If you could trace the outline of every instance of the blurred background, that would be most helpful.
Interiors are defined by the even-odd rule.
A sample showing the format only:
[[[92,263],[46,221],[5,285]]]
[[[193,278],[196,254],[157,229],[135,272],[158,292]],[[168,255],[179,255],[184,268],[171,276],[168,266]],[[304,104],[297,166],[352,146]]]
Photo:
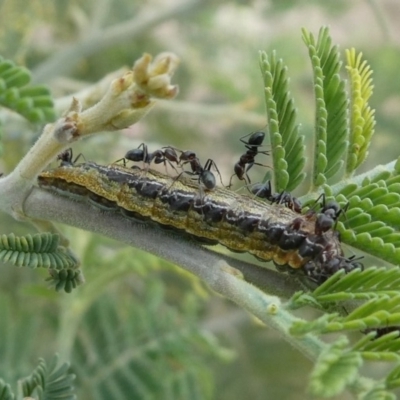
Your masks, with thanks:
[[[181,1],[89,0],[84,1],[4,0],[0,4],[0,55],[32,70],[34,81],[50,85],[60,114],[65,108],[65,98],[91,86],[108,74],[132,63],[145,52],[155,55],[164,51],[172,51],[180,57],[181,63],[173,81],[179,85],[180,93],[174,101],[160,102],[145,119],[123,132],[99,134],[74,146],[74,153],[82,152],[87,159],[108,163],[120,158],[128,151],[145,141],[151,152],[167,145],[194,150],[203,161],[210,157],[216,162],[226,185],[233,171],[233,166],[245,149],[239,138],[252,131],[266,129],[262,81],[258,63],[258,50],[275,51],[289,68],[291,87],[308,148],[312,147],[314,104],[310,61],[301,37],[302,27],[317,35],[321,26],[328,25],[333,39],[344,50],[353,47],[362,52],[374,71],[375,88],[371,103],[376,110],[377,127],[370,156],[360,172],[398,157],[398,127],[400,123],[400,81],[398,77],[400,62],[400,3],[395,0],[338,0],[334,2],[278,0],[232,1]],[[46,271],[21,270],[5,265],[0,265],[0,377],[11,383],[31,372],[39,356],[49,358],[57,351],[63,360],[69,360],[77,377],[77,393],[80,399],[304,399],[307,379],[312,367],[311,362],[280,339],[278,335],[229,302],[213,294],[193,276],[153,256],[92,234],[61,226],[71,243],[72,248],[81,258],[87,283],[70,294],[56,293],[45,285]],[[3,156],[0,161],[1,171],[7,173],[12,169],[38,137],[42,127],[30,125],[16,115],[2,111]],[[2,214],[0,218],[0,234],[13,232],[17,235],[35,232],[32,227]],[[266,168],[254,167],[251,173],[252,181],[261,180]]]

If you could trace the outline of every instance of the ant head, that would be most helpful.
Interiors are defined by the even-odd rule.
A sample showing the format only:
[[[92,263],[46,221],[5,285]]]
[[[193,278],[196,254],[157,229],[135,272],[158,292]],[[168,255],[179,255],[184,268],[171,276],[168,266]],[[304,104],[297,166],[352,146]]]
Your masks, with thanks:
[[[357,257],[356,256],[352,256],[345,260],[346,262],[346,264],[350,270],[357,269],[355,268],[359,268],[364,271],[364,267],[363,263],[359,262],[365,257],[361,256]]]
[[[326,217],[333,219],[331,220],[336,220],[338,213],[335,209],[331,208],[327,208],[323,213]]]
[[[73,156],[72,148],[69,148],[57,155],[57,160],[60,160],[61,162],[61,166],[69,165],[72,164],[72,160]]]
[[[292,200],[292,206],[290,208],[294,211],[298,213],[301,213],[302,211],[302,203],[296,198],[294,197],[290,200]]]
[[[326,232],[333,227],[334,223],[334,219],[330,216],[325,214],[320,213],[322,214],[318,214],[315,226],[316,231],[321,232]]]
[[[323,205],[322,212],[324,212],[324,213],[329,210],[332,210],[336,215],[340,213],[341,209],[341,207],[336,201],[332,200]]]

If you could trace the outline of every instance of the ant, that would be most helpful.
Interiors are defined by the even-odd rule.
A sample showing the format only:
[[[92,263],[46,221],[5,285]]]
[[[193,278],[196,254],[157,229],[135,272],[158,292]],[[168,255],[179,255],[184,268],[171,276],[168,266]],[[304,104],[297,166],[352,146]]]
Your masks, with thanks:
[[[255,196],[266,199],[272,203],[281,204],[294,211],[300,214],[302,209],[302,204],[296,197],[292,196],[290,192],[283,191],[280,193],[272,193],[271,181],[267,181],[266,183],[262,184],[256,184],[252,187],[251,191]]]
[[[179,163],[182,167],[186,164],[190,164],[191,171],[184,171],[176,178],[178,179],[181,174],[185,173],[193,176],[198,178],[198,184],[202,183],[206,188],[210,190],[215,188],[216,184],[215,175],[211,172],[211,168],[213,165],[219,175],[221,183],[223,186],[221,175],[216,164],[212,159],[208,159],[203,167],[200,162],[199,158],[197,157],[195,152],[189,150],[180,153]]]
[[[151,153],[148,151],[148,147],[145,143],[141,143],[136,149],[130,150],[125,154],[124,161],[129,160],[135,162],[143,162],[149,166],[153,160],[155,164],[159,164],[163,163],[166,168],[166,162],[177,172],[176,168],[172,164],[174,161],[177,165],[179,161],[177,153],[172,147],[162,147],[166,150],[157,150]]]
[[[60,166],[71,166],[75,164],[78,160],[81,157],[85,158],[84,157],[82,153],[78,154],[78,155],[73,161],[73,153],[72,148],[69,148],[57,155],[57,160],[59,160],[61,161]]]
[[[239,180],[243,180],[250,185],[251,181],[248,175],[248,171],[255,165],[263,166],[266,167],[266,165],[255,162],[255,158],[258,154],[262,154],[269,155],[269,151],[259,151],[258,147],[261,147],[265,137],[265,133],[261,131],[257,131],[244,136],[239,140],[244,144],[247,151],[241,155],[239,161],[235,164],[234,169],[234,173],[231,177],[228,187],[229,189],[232,185],[232,177],[237,176]],[[249,140],[243,140],[250,135]]]
[[[318,198],[315,203],[316,205],[319,201],[322,197],[322,205],[321,212],[317,214],[317,219],[315,225],[315,231],[317,235],[319,235],[327,231],[335,226],[341,214],[346,212],[349,206],[348,202],[343,209],[336,201],[332,200],[326,202],[326,197],[323,192]],[[309,211],[309,214],[313,213],[313,211]]]
[[[310,261],[305,265],[303,270],[308,277],[317,284],[321,284],[338,271],[342,269],[344,270],[346,274],[352,271],[357,268],[364,271],[364,265],[360,261],[365,257],[361,256],[357,257],[354,255],[348,258],[341,256],[337,256],[323,262],[319,269],[317,269],[314,263]]]

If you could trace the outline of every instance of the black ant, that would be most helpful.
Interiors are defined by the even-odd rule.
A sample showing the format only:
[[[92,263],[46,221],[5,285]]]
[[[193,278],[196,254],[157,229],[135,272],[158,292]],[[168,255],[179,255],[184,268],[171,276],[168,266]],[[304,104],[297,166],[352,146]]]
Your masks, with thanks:
[[[300,214],[302,209],[302,204],[296,197],[292,196],[290,192],[283,191],[279,193],[272,193],[271,181],[267,181],[266,183],[262,184],[256,184],[251,188],[251,192],[257,197],[264,198],[271,202],[271,203],[282,204],[288,208]]]
[[[259,151],[258,147],[262,146],[266,133],[259,131],[246,135],[239,139],[245,146],[247,150],[244,154],[241,155],[239,161],[235,164],[234,169],[234,173],[231,177],[228,187],[229,189],[232,185],[232,177],[237,176],[239,180],[243,180],[250,185],[251,181],[248,175],[248,171],[255,165],[263,166],[266,167],[266,165],[255,162],[255,158],[258,154],[262,154],[269,155],[269,151]],[[243,140],[250,135],[248,141]]]
[[[59,160],[61,161],[60,166],[71,166],[75,164],[78,160],[81,157],[85,158],[84,157],[81,152],[73,161],[73,153],[72,148],[69,148],[57,155],[57,160]]]
[[[179,175],[177,180],[181,174],[185,173],[194,176],[198,176],[198,184],[202,183],[206,188],[210,190],[215,188],[216,184],[215,175],[211,172],[211,168],[213,165],[219,175],[221,183],[223,186],[221,175],[216,164],[212,159],[208,159],[204,166],[201,165],[200,161],[195,152],[188,150],[181,153],[179,160],[179,162],[182,167],[186,164],[189,164],[191,168],[191,171],[184,171]]]
[[[315,225],[315,233],[318,235],[323,233],[327,231],[335,226],[341,214],[346,212],[349,205],[349,203],[343,208],[335,201],[333,200],[326,202],[326,197],[324,193],[319,196],[319,197],[316,201],[316,205],[322,197],[322,207],[320,213],[318,213],[317,218]]]
[[[313,262],[314,261],[309,261],[304,267],[303,269],[306,275],[313,281],[318,284],[322,284],[324,282],[338,271],[342,269],[344,270],[346,274],[352,271],[357,268],[364,271],[364,265],[359,261],[365,257],[361,256],[357,257],[354,255],[348,258],[341,256],[337,256],[327,260],[325,260],[318,270]]]
[[[177,172],[176,168],[172,164],[173,162],[177,164],[179,163],[177,152],[171,147],[162,147],[166,150],[157,150],[151,153],[148,151],[148,147],[145,143],[141,143],[136,149],[129,150],[125,155],[124,160],[129,160],[135,162],[142,162],[148,165],[150,165],[153,160],[155,164],[159,164],[163,163],[166,168],[166,162]]]

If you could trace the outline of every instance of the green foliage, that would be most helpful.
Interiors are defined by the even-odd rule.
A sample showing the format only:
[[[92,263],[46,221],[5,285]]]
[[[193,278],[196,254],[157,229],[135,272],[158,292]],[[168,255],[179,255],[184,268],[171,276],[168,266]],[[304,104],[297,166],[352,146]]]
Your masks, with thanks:
[[[309,388],[310,392],[315,396],[331,397],[340,394],[348,385],[353,383],[357,377],[358,371],[362,364],[362,359],[358,352],[347,351],[348,342],[346,338],[342,337],[335,342],[326,347],[319,356],[310,379]]]
[[[200,329],[195,298],[188,296],[183,302],[181,311],[168,306],[162,284],[137,278],[127,294],[119,293],[111,298],[98,290],[128,269],[122,257],[114,263],[104,257],[113,268],[100,271],[99,264],[95,264],[91,292],[65,308],[70,314],[65,318],[62,332],[74,345],[72,356],[83,398],[94,397],[99,399],[150,398],[213,398],[213,377],[207,365],[208,356],[226,359],[231,356],[216,343],[214,337]],[[349,96],[345,92],[345,82],[340,76],[341,63],[338,48],[333,45],[327,28],[323,28],[317,39],[304,30],[303,38],[308,48],[313,68],[316,109],[313,186],[339,201],[342,206],[349,205],[345,216],[338,225],[343,241],[392,263],[400,263],[400,161],[392,168],[387,168],[362,180],[350,179],[354,171],[366,158],[375,123],[373,112],[368,104],[372,89],[370,68],[352,51],[348,53],[348,72],[351,86]],[[400,323],[398,286],[400,279],[396,269],[371,268],[365,271],[354,271],[346,276],[342,270],[311,293],[297,293],[288,304],[288,308],[310,305],[323,309],[347,307],[346,301],[356,300],[366,302],[345,316],[338,313],[328,313],[312,322],[300,321],[293,325],[291,332],[296,336],[392,327]],[[287,69],[273,52],[271,56],[261,53],[260,62],[264,80],[267,110],[272,148],[276,190],[294,190],[305,178],[304,136],[300,135],[294,103],[288,90]],[[310,381],[310,393],[319,396],[334,396],[356,382],[362,362],[366,360],[399,361],[399,339],[396,332],[377,338],[373,330],[353,345],[342,338],[329,345],[320,353]],[[71,291],[83,280],[76,259],[58,244],[58,237],[41,235],[19,237],[2,235],[0,243],[0,259],[21,266],[49,268],[50,280],[57,290]],[[52,118],[46,89],[26,86],[30,78],[27,71],[1,59],[0,64],[0,103],[24,115],[32,121],[42,121]],[[72,377],[66,373],[67,365],[56,368],[56,361],[49,368],[41,361],[36,371],[21,382],[25,396],[33,393],[40,398],[52,399],[60,391],[72,399]],[[399,386],[400,369],[396,366],[384,382],[371,383],[359,397],[364,399],[393,398],[386,390]],[[325,185],[331,178],[344,178],[344,172],[349,179],[332,187]],[[9,387],[0,380],[0,394],[13,398]],[[144,288],[141,298],[133,293],[139,286]],[[86,253],[94,254],[99,248],[93,245]],[[79,325],[79,335],[73,336],[73,327]],[[308,197],[318,197],[315,190]],[[138,263],[136,257],[129,262]],[[85,309],[92,302],[89,312]]]
[[[74,393],[73,381],[75,380],[75,375],[68,373],[70,367],[68,363],[59,364],[58,356],[55,356],[49,365],[46,364],[45,360],[39,358],[39,364],[30,376],[19,381],[19,387],[23,396],[34,396],[39,400],[54,400],[59,399],[72,400],[76,399],[76,395]]]
[[[317,39],[310,33],[303,29],[303,39],[308,48],[312,64],[314,77],[314,90],[316,101],[316,114],[313,182],[314,188],[322,188],[328,200],[335,199],[347,210],[337,227],[344,242],[356,248],[394,264],[400,264],[400,184],[399,161],[394,168],[380,169],[378,174],[363,179],[361,184],[355,180],[340,181],[337,185],[329,186],[325,183],[334,176],[339,178],[339,170],[349,176],[365,161],[375,124],[374,113],[368,103],[372,93],[371,69],[353,49],[347,53],[351,89],[349,97],[345,89],[345,81],[340,77],[341,63],[338,46],[333,45],[328,28],[321,28]],[[294,189],[304,179],[304,149],[302,137],[298,136],[298,125],[295,125],[295,112],[288,88],[288,80],[282,60],[277,61],[274,52],[270,59],[262,52],[260,61],[264,82],[276,186],[277,191]],[[310,204],[318,195],[314,193],[306,196]],[[346,159],[346,169],[342,168]]]
[[[290,191],[297,187],[305,178],[304,168],[306,160],[304,153],[305,148],[304,143],[304,136],[299,134],[300,127],[296,122],[296,118],[297,112],[294,106],[294,102],[288,89],[289,80],[287,76],[287,67],[283,65],[283,60],[276,60],[276,54],[274,51],[270,57],[264,52],[260,52],[260,65],[264,81],[266,106],[273,162],[273,170],[275,186],[275,190],[279,192],[285,190]]]
[[[400,347],[399,328],[393,331],[379,337],[380,331],[372,330],[362,338],[355,344],[353,346],[353,350],[359,352],[365,360],[374,361],[387,361],[391,362],[395,361],[400,362],[400,357],[399,353]]]
[[[347,315],[343,316],[337,313],[327,314],[311,322],[299,321],[293,325],[292,330],[293,334],[304,334],[310,332],[326,333],[347,330],[364,330],[370,328],[383,328],[400,324],[400,296],[399,292],[400,272],[396,267],[390,270],[382,268],[371,268],[365,271],[355,270],[346,275],[341,270],[311,293],[296,293],[290,301],[290,307],[295,308],[309,304],[327,307],[331,304],[352,300],[367,300]]]
[[[42,233],[17,237],[13,234],[5,235],[0,235],[0,261],[9,263],[19,267],[39,268],[60,269],[76,268],[78,264],[76,259],[69,254],[66,249],[59,245],[59,236],[49,233]]]
[[[18,113],[24,117],[29,121],[33,123],[43,123],[55,120],[55,113],[52,98],[48,88],[42,85],[29,85],[31,78],[30,71],[23,67],[17,66],[11,61],[0,57],[0,105],[8,108]]]
[[[349,300],[367,300],[383,296],[393,296],[398,294],[400,290],[400,270],[397,268],[388,269],[384,268],[371,267],[363,271],[356,269],[345,275],[345,270],[340,270],[317,288],[311,293],[297,293],[292,299],[292,306],[297,307],[306,304],[318,304],[322,306],[327,303]]]
[[[69,269],[54,270],[56,269],[49,269],[50,276],[45,280],[49,281],[54,287],[57,291],[64,291],[67,293],[71,293],[73,289],[74,289],[79,285],[84,282],[84,278],[80,269],[73,269],[67,268]]]
[[[15,398],[14,394],[12,393],[10,385],[5,383],[1,378],[0,381],[0,400],[14,400]]]
[[[49,366],[46,363],[44,359],[39,359],[39,364],[29,377],[23,379],[18,382],[18,388],[20,392],[18,399],[29,396],[39,400],[58,400],[56,399],[72,400],[76,399],[74,392],[73,382],[76,377],[68,372],[70,367],[68,363],[59,364],[58,356],[54,356]],[[0,400],[15,400],[16,398],[11,389],[10,384],[5,384],[3,380],[0,379]]]
[[[48,279],[55,287],[57,291],[62,290],[69,293],[83,281],[83,277],[79,266],[79,262],[69,250],[59,245],[59,236],[49,233],[43,233],[18,237],[12,234],[0,236],[0,262],[9,263],[18,267],[39,268],[41,267],[49,269],[50,276]]]
[[[395,296],[384,296],[372,299],[364,303],[347,316],[341,316],[337,313],[333,314],[327,314],[311,322],[303,321],[299,321],[294,324],[291,331],[294,334],[304,334],[309,332],[320,333],[326,333],[350,330],[363,330],[371,328],[378,328],[397,325],[400,325],[400,315],[399,306],[400,294]]]
[[[400,162],[396,163],[392,171],[379,167],[379,172],[375,177],[365,178],[359,186],[354,184],[345,185],[335,193],[335,199],[344,206],[348,203],[348,209],[344,217],[338,226],[343,241],[367,253],[378,257],[394,264],[400,264],[400,234],[399,230],[400,224]],[[331,191],[335,190],[334,186]]]
[[[351,130],[349,152],[346,165],[346,172],[350,175],[366,158],[368,154],[368,150],[375,126],[374,110],[369,106],[368,102],[372,94],[373,88],[371,75],[372,71],[366,61],[362,61],[362,53],[356,54],[355,49],[346,50],[347,62],[347,67],[351,89],[351,98],[352,100],[350,114],[350,124]]]
[[[200,329],[197,323],[198,301],[191,293],[183,300],[180,311],[168,305],[165,298],[163,283],[149,280],[140,295],[141,301],[131,292],[126,294],[127,301],[118,306],[112,297],[104,296],[86,313],[84,323],[80,326],[73,357],[73,362],[81,388],[80,396],[84,398],[109,399],[209,399],[213,398],[213,375],[206,362],[211,356],[223,359],[231,358],[231,354],[219,346],[214,337],[207,332]]]
[[[329,30],[325,27],[320,30],[317,42],[312,34],[303,29],[303,39],[308,48],[312,64],[314,79],[314,87],[316,102],[316,115],[315,138],[313,184],[317,187],[325,183],[330,178],[336,174],[343,164],[343,154],[346,150],[349,131],[348,124],[348,100],[345,88],[345,82],[339,75],[341,64],[338,46],[332,46],[332,41],[329,35]]]
[[[400,273],[398,268],[387,269],[383,268],[371,268],[364,271],[356,270],[346,275],[343,271],[339,271],[311,293],[296,293],[289,303],[289,307],[297,307],[309,304],[327,309],[333,306],[342,312],[327,313],[312,321],[297,321],[292,325],[291,332],[296,335],[317,334],[357,330],[365,334],[352,345],[347,339],[342,338],[332,345],[327,346],[320,356],[313,372],[310,385],[311,392],[317,395],[331,396],[339,393],[346,385],[353,384],[353,378],[359,375],[359,369],[364,361],[394,362],[400,365]],[[371,399],[388,399],[395,398],[389,391],[400,385],[398,378],[399,368],[397,365],[385,381],[370,380],[361,397]],[[348,315],[342,315],[344,309],[348,310]]]
[[[390,374],[386,377],[386,382],[387,386],[391,389],[400,387],[400,366],[398,366],[392,370]]]

